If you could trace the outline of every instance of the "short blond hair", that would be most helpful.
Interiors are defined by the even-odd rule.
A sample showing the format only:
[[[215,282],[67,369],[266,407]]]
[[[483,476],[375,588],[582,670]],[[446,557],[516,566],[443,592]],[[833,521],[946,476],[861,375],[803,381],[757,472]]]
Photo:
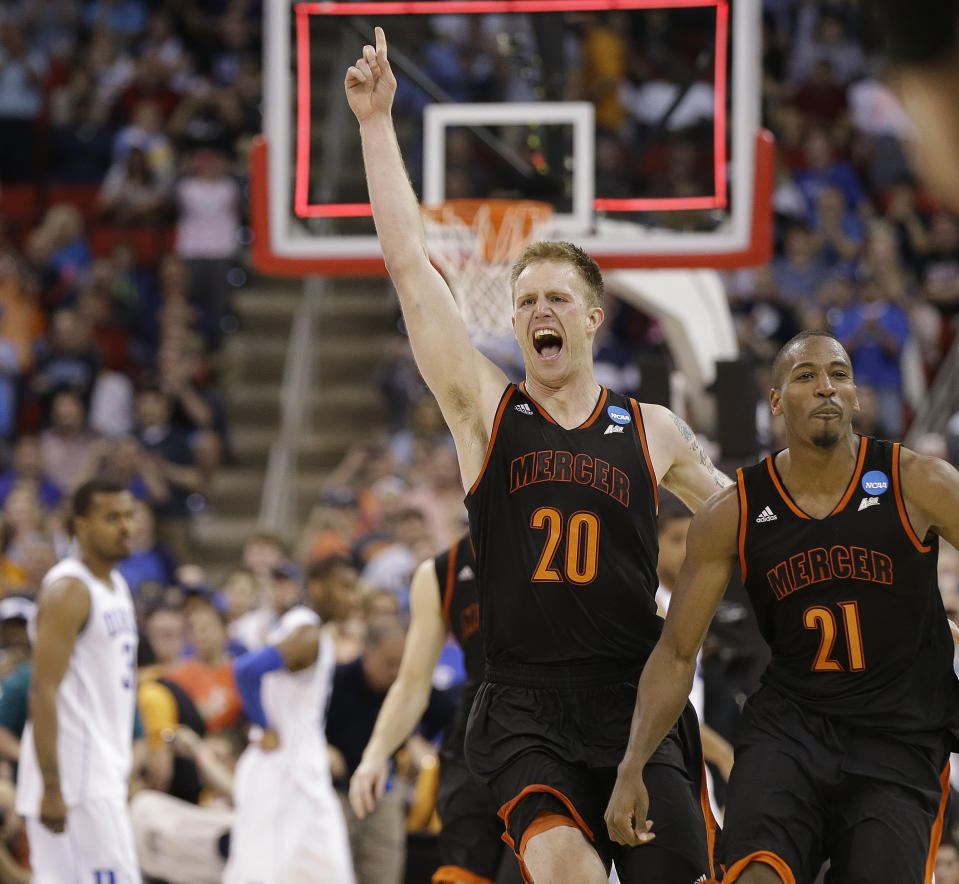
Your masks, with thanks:
[[[574,244],[563,241],[540,241],[531,244],[522,252],[513,265],[510,276],[511,291],[515,292],[515,285],[520,274],[531,264],[542,261],[564,262],[572,265],[578,270],[587,286],[587,307],[602,307],[604,299],[604,281],[598,264],[585,252]]]

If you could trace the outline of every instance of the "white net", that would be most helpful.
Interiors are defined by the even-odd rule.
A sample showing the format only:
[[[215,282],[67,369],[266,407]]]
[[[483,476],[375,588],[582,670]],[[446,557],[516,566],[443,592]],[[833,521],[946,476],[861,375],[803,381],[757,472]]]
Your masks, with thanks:
[[[546,238],[554,212],[552,205],[538,201],[493,199],[489,200],[450,200],[438,205],[421,207],[431,257],[448,282],[476,346],[498,361],[513,344],[511,320],[512,312],[509,278],[513,262],[530,242]]]

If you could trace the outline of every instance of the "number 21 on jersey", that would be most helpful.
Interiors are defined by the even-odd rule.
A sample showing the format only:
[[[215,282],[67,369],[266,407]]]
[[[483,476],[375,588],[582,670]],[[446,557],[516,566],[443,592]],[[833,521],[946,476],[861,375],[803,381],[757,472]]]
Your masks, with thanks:
[[[553,507],[540,507],[532,513],[530,527],[545,532],[544,544],[532,576],[532,582],[562,583],[567,582],[577,585],[586,585],[596,579],[598,568],[598,549],[600,533],[599,519],[595,513],[584,511],[574,512],[567,521],[559,510]],[[559,551],[562,545],[565,550],[565,555]]]
[[[845,634],[848,653],[848,671],[833,657],[832,653],[839,627],[835,616],[831,608],[823,606],[813,606],[806,609],[803,615],[803,624],[806,629],[821,631],[819,648],[811,668],[812,672],[838,672],[849,671],[856,672],[866,670],[865,657],[858,604],[854,601],[836,603],[841,612],[842,628]]]

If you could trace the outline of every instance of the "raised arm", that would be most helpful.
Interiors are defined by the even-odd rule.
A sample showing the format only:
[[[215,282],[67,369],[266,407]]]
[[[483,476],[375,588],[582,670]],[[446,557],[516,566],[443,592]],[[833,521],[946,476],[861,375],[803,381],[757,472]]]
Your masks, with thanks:
[[[364,45],[362,57],[346,71],[345,88],[349,104],[359,122],[365,168],[374,221],[387,267],[398,294],[417,366],[437,400],[457,444],[464,484],[470,488],[481,467],[496,408],[507,381],[504,373],[472,346],[465,325],[445,280],[431,264],[418,204],[403,162],[391,116],[396,81],[387,58],[387,42],[382,28],[376,27],[376,47]]]
[[[717,491],[730,485],[732,481],[714,466],[687,423],[666,407],[644,403],[641,407],[651,459],[659,483],[677,496],[694,512]]]
[[[411,584],[411,622],[398,675],[388,692],[380,711],[371,737],[363,753],[361,761],[350,782],[349,797],[354,810],[361,819],[374,810],[375,803],[384,793],[388,772],[388,760],[411,733],[427,707],[432,687],[432,675],[443,646],[448,629],[441,612],[439,587],[432,559],[419,565]]]
[[[55,582],[41,591],[37,616],[37,635],[33,655],[33,669],[29,693],[29,713],[33,726],[33,740],[44,788],[39,812],[42,824],[55,833],[63,832],[66,824],[67,809],[61,794],[58,749],[58,716],[55,696],[67,670],[77,637],[91,614],[89,592],[82,582],[72,578],[66,578]]]
[[[672,596],[662,636],[648,659],[640,679],[627,749],[618,769],[617,779],[605,816],[610,837],[621,844],[636,845],[652,840],[651,821],[647,820],[648,796],[641,776],[645,764],[680,716],[692,686],[698,653],[716,609],[722,597],[737,557],[739,512],[736,488],[730,487],[711,498],[692,519],[687,540],[687,553]]]

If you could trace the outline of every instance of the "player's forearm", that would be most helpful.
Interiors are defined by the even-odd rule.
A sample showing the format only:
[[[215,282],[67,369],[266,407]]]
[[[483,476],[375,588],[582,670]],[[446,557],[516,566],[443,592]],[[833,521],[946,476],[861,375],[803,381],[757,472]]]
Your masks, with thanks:
[[[696,664],[696,655],[689,657],[680,655],[666,648],[660,642],[651,654],[644,668],[639,684],[626,752],[620,766],[621,773],[625,771],[640,773],[645,764],[676,722],[683,710],[692,687]]]
[[[404,685],[397,681],[390,688],[377,719],[372,735],[363,754],[364,760],[386,761],[405,742],[420,720],[428,705],[430,693],[429,682],[425,687]]]
[[[19,762],[20,756],[20,741],[12,731],[5,727],[0,726],[0,757],[15,762]]]
[[[425,236],[417,199],[407,174],[391,118],[385,114],[376,114],[361,123],[360,129],[365,169],[375,225],[387,268],[396,283],[396,276],[409,267],[421,267],[429,265]]]
[[[36,682],[36,673],[34,673],[34,682],[31,686],[29,697],[29,713],[33,726],[33,740],[40,772],[45,788],[60,788],[60,774],[57,748],[58,734],[58,719],[56,705],[56,687]]]

